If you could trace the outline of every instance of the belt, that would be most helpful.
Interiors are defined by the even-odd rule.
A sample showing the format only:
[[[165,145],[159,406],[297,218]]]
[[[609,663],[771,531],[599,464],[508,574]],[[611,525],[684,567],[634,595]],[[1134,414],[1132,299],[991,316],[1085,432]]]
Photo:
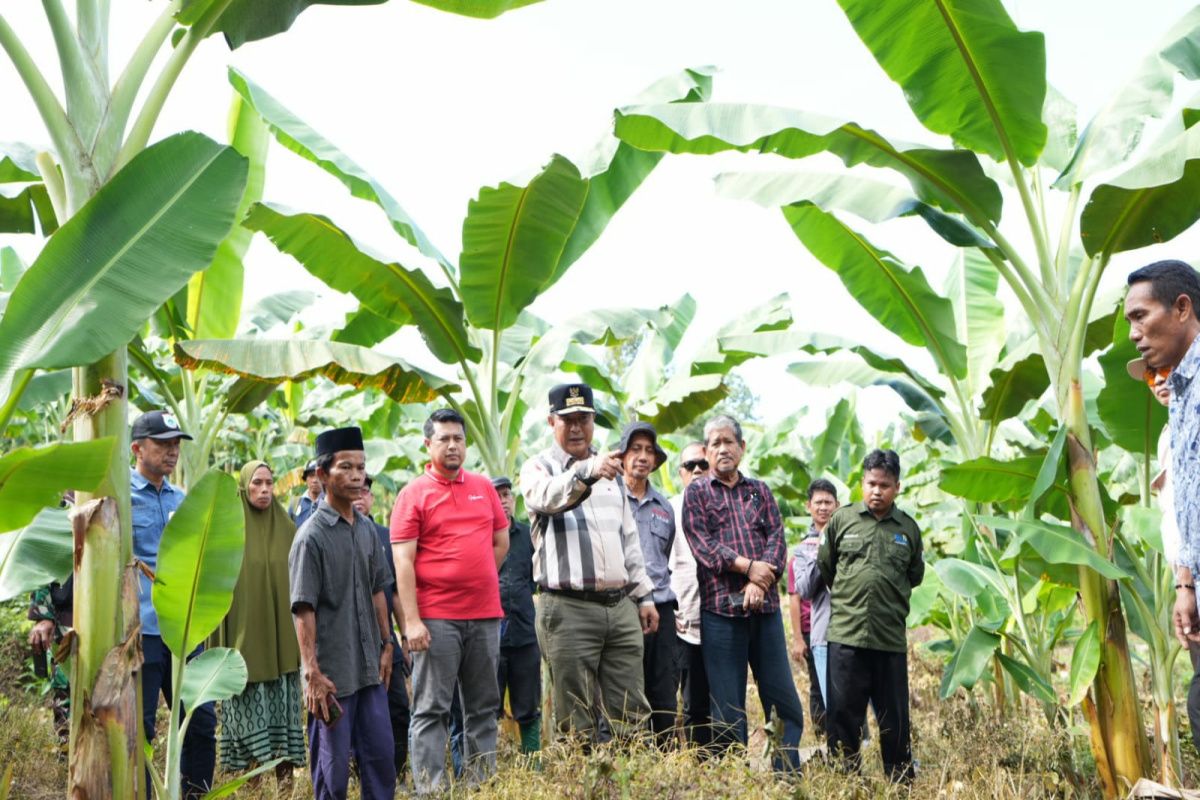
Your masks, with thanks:
[[[609,590],[601,591],[546,588],[542,591],[582,601],[598,603],[608,607],[616,605],[628,597],[626,590]]]

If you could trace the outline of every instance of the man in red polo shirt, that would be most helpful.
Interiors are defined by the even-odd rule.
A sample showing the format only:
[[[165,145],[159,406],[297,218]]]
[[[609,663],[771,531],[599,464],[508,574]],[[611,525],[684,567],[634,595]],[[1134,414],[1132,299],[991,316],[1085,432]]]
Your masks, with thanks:
[[[430,460],[425,473],[413,481],[400,493],[392,514],[390,530],[399,593],[405,613],[405,630],[413,658],[413,698],[410,757],[417,794],[424,795],[446,790],[445,757],[451,706],[456,683],[460,685],[465,727],[463,777],[469,784],[483,781],[496,771],[497,709],[500,702],[496,681],[502,613],[497,569],[507,554],[509,521],[490,480],[462,469],[467,449],[464,419],[452,409],[435,410],[424,425],[425,444]]]

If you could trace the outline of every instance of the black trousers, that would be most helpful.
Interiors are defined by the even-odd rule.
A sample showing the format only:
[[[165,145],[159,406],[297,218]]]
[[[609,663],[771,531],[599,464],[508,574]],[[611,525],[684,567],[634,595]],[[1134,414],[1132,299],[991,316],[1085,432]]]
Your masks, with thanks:
[[[841,759],[843,767],[856,771],[861,767],[861,734],[868,704],[873,706],[879,731],[882,758],[886,774],[892,781],[911,781],[915,775],[912,763],[907,664],[907,654],[861,648],[830,642],[828,655],[829,699],[827,710],[827,740],[831,754]]]
[[[675,602],[656,604],[659,620],[657,632],[644,636],[643,666],[645,695],[651,711],[650,717],[651,727],[660,746],[668,745],[672,738],[677,708],[678,667],[677,646],[678,638],[675,628]]]
[[[677,643],[680,685],[683,702],[683,717],[689,743],[707,751],[712,741],[711,710],[709,688],[701,646],[680,640]]]
[[[398,785],[403,783],[406,770],[408,754],[410,715],[410,706],[406,683],[407,672],[402,656],[394,660],[387,693],[388,709],[394,741],[394,762]]]
[[[541,658],[538,644],[534,642],[527,645],[516,647],[501,647],[498,665],[498,681],[500,704],[497,713],[498,718],[503,716],[504,695],[507,691],[512,718],[519,724],[528,724],[540,718],[541,710]]]
[[[826,729],[826,711],[824,699],[821,693],[820,683],[808,633],[804,633],[803,638],[806,645],[805,658],[809,680],[809,698],[810,718],[814,727],[815,734],[819,736],[825,735]]]

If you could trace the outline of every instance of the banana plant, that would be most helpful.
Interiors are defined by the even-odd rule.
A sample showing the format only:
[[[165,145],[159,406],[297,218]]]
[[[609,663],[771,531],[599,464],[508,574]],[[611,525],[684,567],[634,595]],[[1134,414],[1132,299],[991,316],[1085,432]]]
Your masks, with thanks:
[[[886,74],[901,87],[914,115],[932,133],[950,137],[954,148],[903,143],[855,123],[793,110],[744,105],[644,106],[620,110],[615,131],[623,141],[652,152],[711,153],[730,150],[771,153],[794,159],[828,151],[849,166],[862,164],[888,171],[905,197],[885,212],[887,216],[919,218],[952,247],[970,248],[988,261],[1024,310],[1044,364],[1055,414],[1066,423],[1072,525],[1078,538],[1106,562],[1112,559],[1107,533],[1111,526],[1099,483],[1094,440],[1083,391],[1083,353],[1100,280],[1115,254],[1171,240],[1200,218],[1200,171],[1191,167],[1200,154],[1200,128],[1189,128],[1181,117],[1169,120],[1160,138],[1148,147],[1136,149],[1148,119],[1168,113],[1177,72],[1192,80],[1200,77],[1200,65],[1188,43],[1196,38],[1200,11],[1187,15],[1077,138],[1074,107],[1047,86],[1044,36],[1017,28],[999,0],[893,0],[885,13],[868,0],[838,0],[850,23]],[[898,319],[894,329],[909,343],[938,347],[938,371],[961,382],[968,373],[968,352],[954,337],[953,310],[927,298],[922,273],[871,242],[844,221],[845,205],[857,205],[856,192],[812,190],[783,204],[784,219],[810,252],[845,278],[847,272],[878,275],[875,287],[857,287],[875,303],[889,293],[901,301],[915,300],[931,309],[918,329]],[[1090,565],[1079,566],[1079,583],[1086,619],[1100,634],[1101,656],[1093,685],[1083,700],[1095,762],[1105,797],[1116,798],[1153,767],[1138,703],[1124,616],[1116,583]],[[1018,202],[1001,224],[1006,192]]]
[[[491,474],[513,472],[534,365],[559,367],[573,342],[570,336],[555,335],[527,313],[528,306],[555,283],[601,235],[608,222],[661,159],[606,137],[592,154],[577,163],[557,154],[530,181],[482,188],[463,221],[462,248],[457,263],[445,256],[397,200],[363,169],[240,72],[230,70],[230,82],[279,143],[337,178],[353,195],[379,208],[401,239],[402,258],[388,259],[369,254],[330,220],[315,214],[289,212],[271,204],[254,203],[243,225],[260,233],[332,288],[355,296],[361,309],[321,348],[290,348],[287,341],[192,340],[176,342],[177,361],[188,369],[206,368],[274,384],[320,374],[337,382],[350,377],[385,390],[397,403],[427,401],[380,377],[381,357],[368,350],[407,324],[417,328],[433,360],[456,370],[450,377],[427,375],[424,381],[467,419],[475,451]],[[708,97],[712,77],[698,68],[658,82],[644,93],[645,100],[692,103]],[[541,355],[531,350],[535,341],[542,343]]]
[[[43,122],[53,151],[5,146],[0,159],[0,232],[29,231],[34,216],[42,233],[51,234],[44,250],[7,299],[0,338],[0,429],[5,429],[38,370],[72,368],[74,404],[72,431],[77,442],[109,438],[116,440],[106,477],[95,490],[98,506],[88,506],[89,492],[79,497],[92,512],[76,517],[78,539],[96,552],[80,556],[75,595],[80,604],[111,608],[116,616],[95,630],[84,626],[85,609],[75,615],[79,647],[97,656],[113,653],[112,667],[131,673],[136,655],[136,604],[121,601],[131,546],[127,452],[127,345],[148,317],[210,262],[230,229],[246,184],[246,167],[239,154],[195,134],[176,136],[150,146],[154,128],[185,67],[204,40],[219,30],[231,48],[284,31],[311,2],[260,0],[170,0],[144,32],[116,79],[110,72],[110,3],[105,0],[78,0],[73,19],[60,0],[41,3],[54,43],[64,91],[59,95],[5,14],[0,14],[0,45]],[[140,720],[134,697],[121,695],[109,716],[117,727],[110,735],[97,731],[94,744],[81,742],[79,720],[89,715],[101,661],[91,656],[73,661],[73,709],[68,793],[92,797],[130,794],[141,769]],[[427,5],[473,16],[496,16],[529,0],[425,0]],[[339,5],[365,5],[378,0],[339,0]]]

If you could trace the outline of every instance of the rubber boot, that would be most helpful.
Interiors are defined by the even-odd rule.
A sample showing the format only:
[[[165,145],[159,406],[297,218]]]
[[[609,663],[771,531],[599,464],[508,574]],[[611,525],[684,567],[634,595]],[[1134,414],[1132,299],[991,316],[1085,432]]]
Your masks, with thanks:
[[[521,737],[520,750],[522,754],[529,754],[534,753],[540,750],[540,736],[541,722],[539,718],[535,720],[520,724],[520,731]]]

